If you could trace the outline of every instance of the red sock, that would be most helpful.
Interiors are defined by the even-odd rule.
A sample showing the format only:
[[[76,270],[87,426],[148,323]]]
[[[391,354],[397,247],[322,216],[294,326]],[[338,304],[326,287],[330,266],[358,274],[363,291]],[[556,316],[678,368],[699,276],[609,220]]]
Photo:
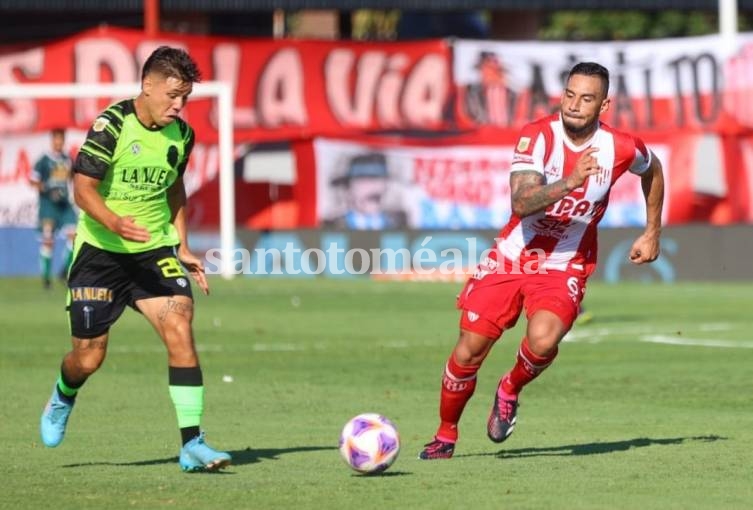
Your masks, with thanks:
[[[440,416],[441,422],[436,435],[438,439],[448,442],[456,442],[458,435],[457,426],[465,406],[473,394],[476,386],[476,375],[481,365],[459,365],[452,354],[448,360],[442,380],[442,385],[440,403]]]
[[[516,364],[502,379],[500,386],[501,392],[507,394],[507,396],[516,398],[523,387],[533,380],[551,364],[557,355],[558,351],[557,347],[547,356],[539,356],[535,354],[529,349],[527,338],[523,337],[517,356]]]

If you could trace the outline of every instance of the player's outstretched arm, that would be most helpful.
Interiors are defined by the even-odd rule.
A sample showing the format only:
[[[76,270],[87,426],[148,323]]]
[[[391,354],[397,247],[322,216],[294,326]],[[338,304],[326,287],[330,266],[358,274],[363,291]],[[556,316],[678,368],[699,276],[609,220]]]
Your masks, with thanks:
[[[565,197],[573,190],[583,185],[588,177],[599,172],[599,165],[593,154],[599,150],[595,147],[591,147],[585,151],[575,164],[575,168],[567,177],[547,185],[543,175],[535,171],[519,171],[511,173],[510,182],[511,190],[512,212],[521,218],[534,214],[545,209]]]
[[[180,243],[177,250],[178,259],[184,265],[205,295],[209,295],[209,288],[202,259],[191,252],[188,243],[186,213],[186,208],[187,198],[184,183],[181,175],[168,190],[168,200],[172,216],[172,222],[175,227],[179,237]]]
[[[147,229],[136,224],[133,218],[129,216],[121,217],[108,208],[98,190],[100,180],[77,172],[74,176],[74,199],[79,208],[110,230],[127,240],[139,242],[146,242],[151,238]]]
[[[642,187],[646,205],[646,226],[644,232],[633,244],[629,256],[632,263],[639,264],[652,262],[658,258],[660,251],[661,220],[664,196],[664,182],[661,162],[652,152],[650,168],[642,175]]]

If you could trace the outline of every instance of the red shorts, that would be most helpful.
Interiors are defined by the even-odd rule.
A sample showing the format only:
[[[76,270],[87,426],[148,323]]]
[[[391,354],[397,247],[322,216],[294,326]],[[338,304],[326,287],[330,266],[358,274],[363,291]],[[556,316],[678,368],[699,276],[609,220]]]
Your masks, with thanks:
[[[504,274],[492,273],[484,275],[481,279],[470,278],[458,298],[457,307],[461,309],[460,328],[494,339],[499,338],[504,330],[512,328],[516,323],[524,307],[527,319],[540,310],[546,310],[556,314],[569,330],[578,314],[580,303],[584,297],[586,279],[564,272],[551,270],[543,274]]]

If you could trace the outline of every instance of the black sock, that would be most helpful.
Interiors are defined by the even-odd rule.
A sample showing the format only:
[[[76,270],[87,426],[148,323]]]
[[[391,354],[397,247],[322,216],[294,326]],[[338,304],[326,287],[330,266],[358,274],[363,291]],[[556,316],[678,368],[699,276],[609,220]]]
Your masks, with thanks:
[[[57,394],[60,399],[64,402],[68,404],[73,404],[74,400],[75,402],[76,395],[72,396],[65,395],[60,389],[60,387],[56,385]]]
[[[183,445],[187,444],[191,440],[196,437],[200,435],[200,426],[192,426],[190,427],[181,428],[180,431]]]
[[[60,377],[56,388],[58,396],[65,402],[70,403],[74,403],[77,393],[70,395],[65,393],[64,389],[68,390],[69,393],[72,390],[76,391],[81,388],[86,380],[76,381],[71,380],[66,374],[63,366],[61,364]],[[63,388],[60,387],[62,383]]]

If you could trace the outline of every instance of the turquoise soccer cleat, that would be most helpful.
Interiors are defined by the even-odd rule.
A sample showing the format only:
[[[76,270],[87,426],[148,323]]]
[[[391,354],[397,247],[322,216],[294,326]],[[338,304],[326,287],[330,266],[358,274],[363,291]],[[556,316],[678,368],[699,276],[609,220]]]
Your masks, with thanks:
[[[65,433],[67,422],[75,402],[74,400],[66,401],[61,398],[58,392],[56,384],[49,400],[46,405],[41,417],[40,426],[40,432],[42,441],[46,447],[56,447],[62,442]]]
[[[231,457],[228,453],[215,450],[205,443],[204,436],[204,431],[198,436],[197,436],[183,446],[180,453],[179,462],[182,470],[187,472],[206,471],[215,471],[227,466],[231,463]]]

